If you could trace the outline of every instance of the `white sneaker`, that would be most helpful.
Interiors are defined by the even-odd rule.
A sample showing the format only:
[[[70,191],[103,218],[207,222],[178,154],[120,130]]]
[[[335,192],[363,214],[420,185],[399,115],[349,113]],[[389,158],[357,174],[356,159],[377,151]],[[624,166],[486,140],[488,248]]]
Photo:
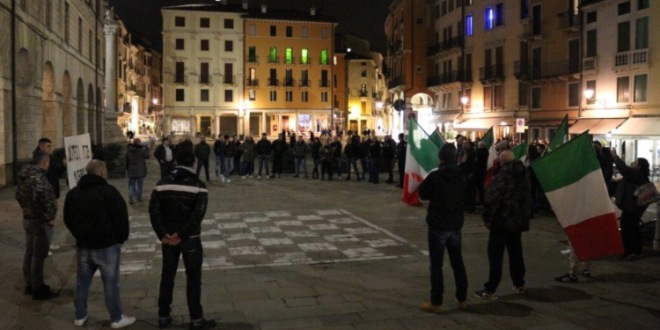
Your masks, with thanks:
[[[229,179],[228,177],[226,180],[227,183],[230,183],[231,181],[230,177]]]
[[[59,245],[51,244],[50,246],[50,250],[56,250],[60,248],[60,246]]]
[[[122,315],[122,317],[119,321],[113,322],[111,322],[111,328],[114,329],[124,328],[133,324],[136,322],[136,318],[130,316]]]
[[[74,323],[74,326],[78,326],[79,327],[84,326],[86,322],[88,317],[86,316],[81,319],[75,319],[73,323]]]
[[[227,181],[225,180],[227,180],[225,176],[220,177],[223,179],[221,179],[223,183]]]
[[[242,179],[246,179],[249,177],[245,176],[242,176]]]

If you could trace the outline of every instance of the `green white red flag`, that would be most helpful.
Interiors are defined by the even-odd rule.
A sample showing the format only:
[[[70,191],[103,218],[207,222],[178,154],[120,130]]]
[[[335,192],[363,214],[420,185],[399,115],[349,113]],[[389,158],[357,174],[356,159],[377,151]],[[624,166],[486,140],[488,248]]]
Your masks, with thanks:
[[[528,144],[526,143],[522,143],[512,148],[512,151],[514,154],[515,159],[520,160],[523,162],[525,162],[527,155]]]
[[[588,134],[583,134],[563,145],[541,158],[531,165],[554,211],[559,222],[564,229],[579,260],[590,260],[598,257],[622,254],[623,249],[616,219],[616,214],[608,194],[599,163],[597,159]]]
[[[555,133],[551,139],[550,143],[548,145],[547,151],[550,152],[556,149],[568,141],[568,115],[565,115],[560,125]]]
[[[421,128],[417,122],[416,118],[412,117],[408,121],[408,143],[406,153],[405,174],[404,176],[402,201],[408,204],[417,206],[421,204],[418,193],[418,187],[427,175],[438,166],[438,153],[440,149],[445,143],[437,130],[430,136]]]
[[[486,175],[484,180],[484,184],[487,188],[489,186],[493,178],[496,166],[495,165],[497,161],[497,155],[495,147],[494,130],[492,126],[484,136],[481,141],[483,141],[489,153],[486,170]]]

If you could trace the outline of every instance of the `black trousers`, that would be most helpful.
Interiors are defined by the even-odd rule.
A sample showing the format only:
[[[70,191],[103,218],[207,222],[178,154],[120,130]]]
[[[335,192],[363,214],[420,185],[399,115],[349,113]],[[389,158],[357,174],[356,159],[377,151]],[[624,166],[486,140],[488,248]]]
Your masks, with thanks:
[[[520,232],[512,233],[504,233],[491,230],[489,236],[488,246],[489,272],[489,280],[485,284],[485,289],[489,292],[495,292],[502,278],[504,250],[507,249],[509,260],[509,273],[515,287],[524,287],[525,266],[523,257],[523,253]]]
[[[162,244],[162,250],[163,262],[158,302],[159,309],[158,313],[161,318],[169,317],[171,312],[171,305],[173,297],[174,282],[180,257],[182,255],[184,263],[186,276],[186,295],[190,319],[194,321],[203,317],[203,310],[201,304],[201,280],[203,256],[203,251],[201,241],[199,237],[186,240],[175,246]]]

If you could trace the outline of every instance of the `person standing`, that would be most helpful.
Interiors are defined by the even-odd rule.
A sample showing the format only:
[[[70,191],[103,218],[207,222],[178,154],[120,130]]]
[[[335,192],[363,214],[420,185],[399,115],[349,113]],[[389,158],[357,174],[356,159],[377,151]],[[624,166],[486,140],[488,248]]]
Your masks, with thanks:
[[[476,155],[472,141],[465,139],[461,142],[463,147],[458,155],[458,164],[465,173],[467,182],[465,196],[466,199],[465,204],[465,211],[472,213],[475,213],[475,198],[476,196],[474,171],[476,166]]]
[[[319,151],[319,154],[321,162],[321,181],[325,181],[325,176],[327,172],[328,175],[328,180],[333,182],[333,176],[335,164],[335,156],[336,154],[328,140],[324,139],[322,142],[322,145]]]
[[[267,133],[262,133],[262,136],[256,147],[257,151],[257,154],[259,162],[259,169],[258,178],[262,178],[262,169],[265,168],[266,176],[267,179],[270,178],[269,167],[269,160],[272,149],[271,142],[267,138]]]
[[[486,227],[490,230],[488,244],[489,276],[488,282],[484,283],[484,289],[475,292],[475,297],[492,300],[497,299],[496,291],[501,279],[504,250],[508,250],[510,275],[512,279],[514,292],[524,293],[525,278],[525,268],[521,238],[521,232],[529,230],[529,219],[531,215],[531,199],[529,195],[530,186],[526,171],[525,166],[520,160],[516,160],[512,150],[503,150],[499,156],[499,163],[501,167],[486,190],[483,217]]]
[[[353,168],[356,176],[356,180],[361,181],[360,174],[357,163],[358,161],[358,152],[360,140],[358,135],[354,135],[350,137],[350,142],[345,145],[344,150],[344,155],[346,156],[347,164],[347,175],[346,179],[348,182],[351,178],[351,168]]]
[[[374,136],[369,145],[368,154],[369,181],[374,184],[379,184],[380,165],[379,163],[381,156],[382,145],[378,138]]]
[[[478,141],[477,144],[477,148],[475,152],[474,180],[474,184],[476,189],[476,200],[475,205],[483,205],[484,200],[485,190],[484,182],[486,177],[489,154],[489,151],[484,141]]]
[[[127,175],[129,179],[129,203],[132,204],[136,201],[138,202],[142,202],[142,197],[144,178],[147,174],[146,159],[150,158],[149,150],[146,146],[142,145],[140,139],[136,138],[127,148],[126,161],[126,165]]]
[[[24,167],[18,175],[18,185],[16,189],[15,197],[23,211],[23,226],[26,236],[23,266],[23,274],[26,285],[25,294],[32,295],[33,300],[47,300],[59,296],[59,291],[54,291],[44,283],[44,263],[49,251],[52,238],[55,218],[57,211],[57,199],[46,175],[50,162],[50,154],[43,152],[35,152],[33,155],[32,164]]]
[[[233,140],[233,138],[228,135],[224,135],[224,143],[222,147],[223,162],[224,166],[224,171],[222,179],[223,182],[230,183],[231,181],[230,177],[232,172],[234,168],[234,156],[236,152],[236,146]]]
[[[293,152],[295,164],[294,165],[295,169],[295,173],[294,177],[298,178],[301,173],[301,168],[304,173],[304,177],[308,179],[308,174],[307,170],[306,161],[307,154],[309,153],[309,146],[304,141],[302,137],[296,141],[293,147]]]
[[[394,161],[396,154],[396,144],[390,135],[387,135],[384,137],[384,141],[382,145],[382,150],[381,154],[382,160],[383,171],[388,174],[388,178],[385,183],[393,183],[393,173]]]
[[[201,136],[198,144],[195,146],[194,151],[195,156],[197,159],[197,167],[196,172],[199,177],[200,171],[203,167],[205,171],[206,182],[209,182],[209,160],[211,152],[211,148],[206,142],[205,136]]]
[[[337,135],[335,136],[334,136],[333,140],[330,144],[331,149],[335,152],[334,158],[335,162],[334,166],[335,166],[336,171],[338,179],[341,179],[342,169],[341,155],[342,147],[341,136]]]
[[[215,162],[215,174],[216,178],[224,174],[224,166],[223,162],[222,149],[224,143],[224,139],[222,135],[218,134],[213,146],[213,150],[215,155],[216,164]]]
[[[190,329],[206,329],[216,327],[216,321],[204,319],[201,303],[201,281],[203,257],[203,247],[201,243],[201,223],[205,215],[208,201],[208,193],[206,185],[198,177],[192,167],[195,161],[194,154],[184,151],[176,155],[177,167],[169,176],[160,180],[152,192],[149,208],[150,220],[153,229],[161,242],[162,262],[162,268],[158,301],[159,328],[166,328],[172,323],[171,308],[173,297],[174,282],[180,257],[183,258],[186,275],[186,294],[190,320]]]
[[[311,154],[313,162],[312,178],[316,180],[319,176],[320,155],[321,143],[319,137],[314,137],[310,147],[311,151]]]
[[[254,162],[256,154],[256,145],[251,135],[247,135],[244,143],[242,143],[240,147],[241,155],[241,171],[243,174],[242,178],[244,179],[254,177]]]
[[[279,135],[278,140],[275,140],[272,144],[273,156],[272,177],[273,179],[276,173],[280,179],[283,168],[284,153],[288,150],[288,145],[285,139],[284,132]]]
[[[99,269],[103,283],[106,306],[110,315],[111,328],[116,329],[126,327],[134,324],[137,318],[123,315],[121,306],[119,281],[120,277],[120,265],[121,245],[129,238],[129,224],[128,213],[125,201],[117,189],[107,183],[107,169],[105,163],[99,160],[91,160],[86,167],[87,174],[83,175],[77,185],[67,193],[63,208],[64,223],[76,240],[76,248],[77,270],[75,296],[74,302],[75,308],[74,326],[83,326],[88,318],[88,310],[87,306],[89,291],[95,272]]]
[[[404,178],[405,172],[405,167],[407,151],[407,143],[404,133],[399,133],[398,137],[399,141],[397,144],[396,149],[397,164],[399,177],[399,182],[396,186],[403,189]]]
[[[614,159],[616,167],[623,177],[617,187],[616,198],[616,206],[622,210],[620,219],[621,235],[624,251],[621,260],[632,261],[642,255],[643,241],[640,224],[642,216],[648,206],[639,206],[635,194],[637,187],[649,182],[650,165],[647,159],[643,158],[638,158],[629,166],[618,156],[615,149],[611,149],[611,154]]]
[[[40,153],[45,153],[50,155],[50,164],[46,172],[46,176],[53,189],[56,199],[60,198],[60,178],[64,172],[65,168],[59,164],[55,162],[51,154],[52,152],[52,141],[47,138],[42,138],[38,141],[38,145],[33,152],[33,157]]]
[[[173,170],[175,166],[174,159],[174,153],[172,148],[170,139],[165,136],[162,140],[162,144],[157,147],[154,152],[154,156],[159,163],[161,178],[166,176]]]
[[[463,171],[456,165],[456,147],[452,144],[445,144],[439,153],[440,166],[430,173],[419,186],[419,194],[421,199],[430,201],[426,217],[426,222],[428,226],[428,236],[431,282],[430,301],[419,304],[419,308],[424,311],[434,313],[444,312],[443,303],[444,284],[442,271],[444,254],[446,248],[454,274],[456,290],[455,296],[460,309],[467,309],[467,293],[468,281],[461,251],[461,242],[462,238],[461,231],[464,222],[463,205],[464,201],[465,183]]]

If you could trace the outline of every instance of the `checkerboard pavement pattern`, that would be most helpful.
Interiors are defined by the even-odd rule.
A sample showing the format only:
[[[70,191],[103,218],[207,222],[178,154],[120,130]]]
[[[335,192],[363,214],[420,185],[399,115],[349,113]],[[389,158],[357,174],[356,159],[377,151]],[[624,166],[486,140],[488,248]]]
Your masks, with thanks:
[[[268,266],[331,263],[408,257],[422,253],[405,240],[383,229],[342,209],[319,210],[290,212],[285,211],[214,213],[211,219],[205,219],[202,223],[202,242],[204,249],[204,270]],[[160,271],[161,265],[160,243],[157,239],[150,225],[148,215],[131,216],[131,232],[129,240],[123,245],[122,251],[121,272],[125,274]],[[183,271],[183,262],[178,267]]]

